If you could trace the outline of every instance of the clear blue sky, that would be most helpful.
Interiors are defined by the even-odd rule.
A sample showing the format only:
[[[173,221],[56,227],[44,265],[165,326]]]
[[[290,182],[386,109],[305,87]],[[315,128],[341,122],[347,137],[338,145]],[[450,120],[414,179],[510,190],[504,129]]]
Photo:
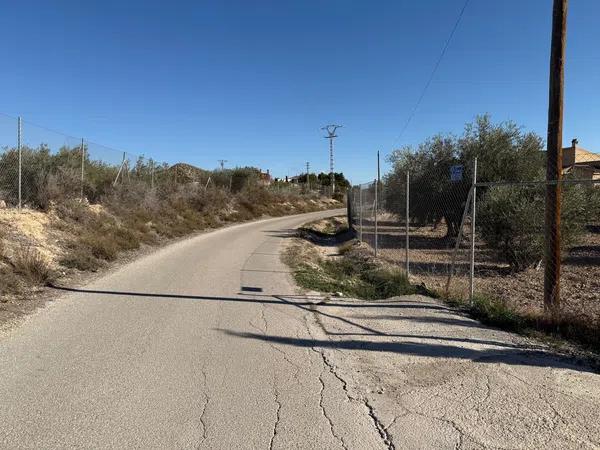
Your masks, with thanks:
[[[448,51],[418,111],[402,139],[396,140],[426,81],[462,7],[464,0],[380,1],[317,0],[230,1],[24,1],[5,3],[0,20],[0,38],[3,43],[2,92],[1,112],[109,146],[171,162],[185,161],[207,168],[216,168],[219,157],[229,160],[228,165],[257,165],[279,176],[302,170],[306,160],[317,170],[328,170],[328,149],[319,127],[331,122],[344,124],[336,144],[336,167],[356,182],[374,178],[376,149],[388,154],[394,147],[416,143],[437,132],[459,132],[476,114],[490,112],[495,120],[513,120],[545,136],[551,11],[552,0],[471,0]],[[577,135],[581,145],[594,151],[600,151],[600,2],[596,0],[571,0],[569,10],[564,143]]]

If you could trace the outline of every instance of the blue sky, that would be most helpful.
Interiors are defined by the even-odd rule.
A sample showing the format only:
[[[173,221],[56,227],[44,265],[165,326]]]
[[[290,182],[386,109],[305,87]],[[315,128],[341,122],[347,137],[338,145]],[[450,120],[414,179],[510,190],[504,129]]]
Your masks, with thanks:
[[[437,132],[461,132],[465,122],[486,111],[496,120],[510,119],[546,136],[548,66],[552,0],[470,0],[460,25],[422,103],[403,137],[397,139],[461,10],[464,0],[378,1],[319,0],[237,1],[19,1],[4,5],[0,23],[4,57],[0,78],[3,94],[1,112],[115,148],[172,162],[185,161],[206,168],[216,168],[218,158],[228,159],[228,165],[257,165],[279,176],[302,170],[308,160],[314,169],[328,171],[328,148],[320,127],[330,122],[343,124],[336,142],[336,170],[343,170],[355,183],[375,177],[375,153],[379,148],[385,156],[395,147],[417,143]],[[575,135],[583,147],[600,152],[600,26],[600,3],[596,0],[571,0],[569,10],[565,108],[565,144]]]

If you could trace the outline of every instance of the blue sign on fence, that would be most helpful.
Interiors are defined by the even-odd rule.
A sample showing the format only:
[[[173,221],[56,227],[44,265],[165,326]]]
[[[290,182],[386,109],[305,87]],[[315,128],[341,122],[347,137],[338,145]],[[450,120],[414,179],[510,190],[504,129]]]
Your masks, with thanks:
[[[463,177],[463,166],[461,165],[455,165],[450,167],[450,180],[454,182],[462,181]]]

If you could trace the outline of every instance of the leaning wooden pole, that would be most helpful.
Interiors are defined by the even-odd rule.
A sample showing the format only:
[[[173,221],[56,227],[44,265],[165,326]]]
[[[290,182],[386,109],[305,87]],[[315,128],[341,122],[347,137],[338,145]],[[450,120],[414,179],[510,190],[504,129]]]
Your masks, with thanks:
[[[544,308],[556,320],[560,307],[561,240],[560,230],[561,214],[561,184],[563,159],[562,152],[563,103],[564,93],[564,71],[566,36],[566,27],[568,0],[554,0],[553,13],[550,63],[547,152],[546,191],[545,229],[545,266],[544,289]]]

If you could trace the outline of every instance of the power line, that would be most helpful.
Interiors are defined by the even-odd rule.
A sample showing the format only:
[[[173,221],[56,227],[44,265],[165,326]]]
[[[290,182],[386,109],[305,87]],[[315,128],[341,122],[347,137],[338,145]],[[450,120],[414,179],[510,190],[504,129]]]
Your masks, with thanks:
[[[470,0],[466,0],[460,12],[452,30],[446,42],[426,83],[416,103],[402,129],[398,137],[394,140],[393,144],[394,144],[401,139],[416,113],[437,71],[459,25]]]

